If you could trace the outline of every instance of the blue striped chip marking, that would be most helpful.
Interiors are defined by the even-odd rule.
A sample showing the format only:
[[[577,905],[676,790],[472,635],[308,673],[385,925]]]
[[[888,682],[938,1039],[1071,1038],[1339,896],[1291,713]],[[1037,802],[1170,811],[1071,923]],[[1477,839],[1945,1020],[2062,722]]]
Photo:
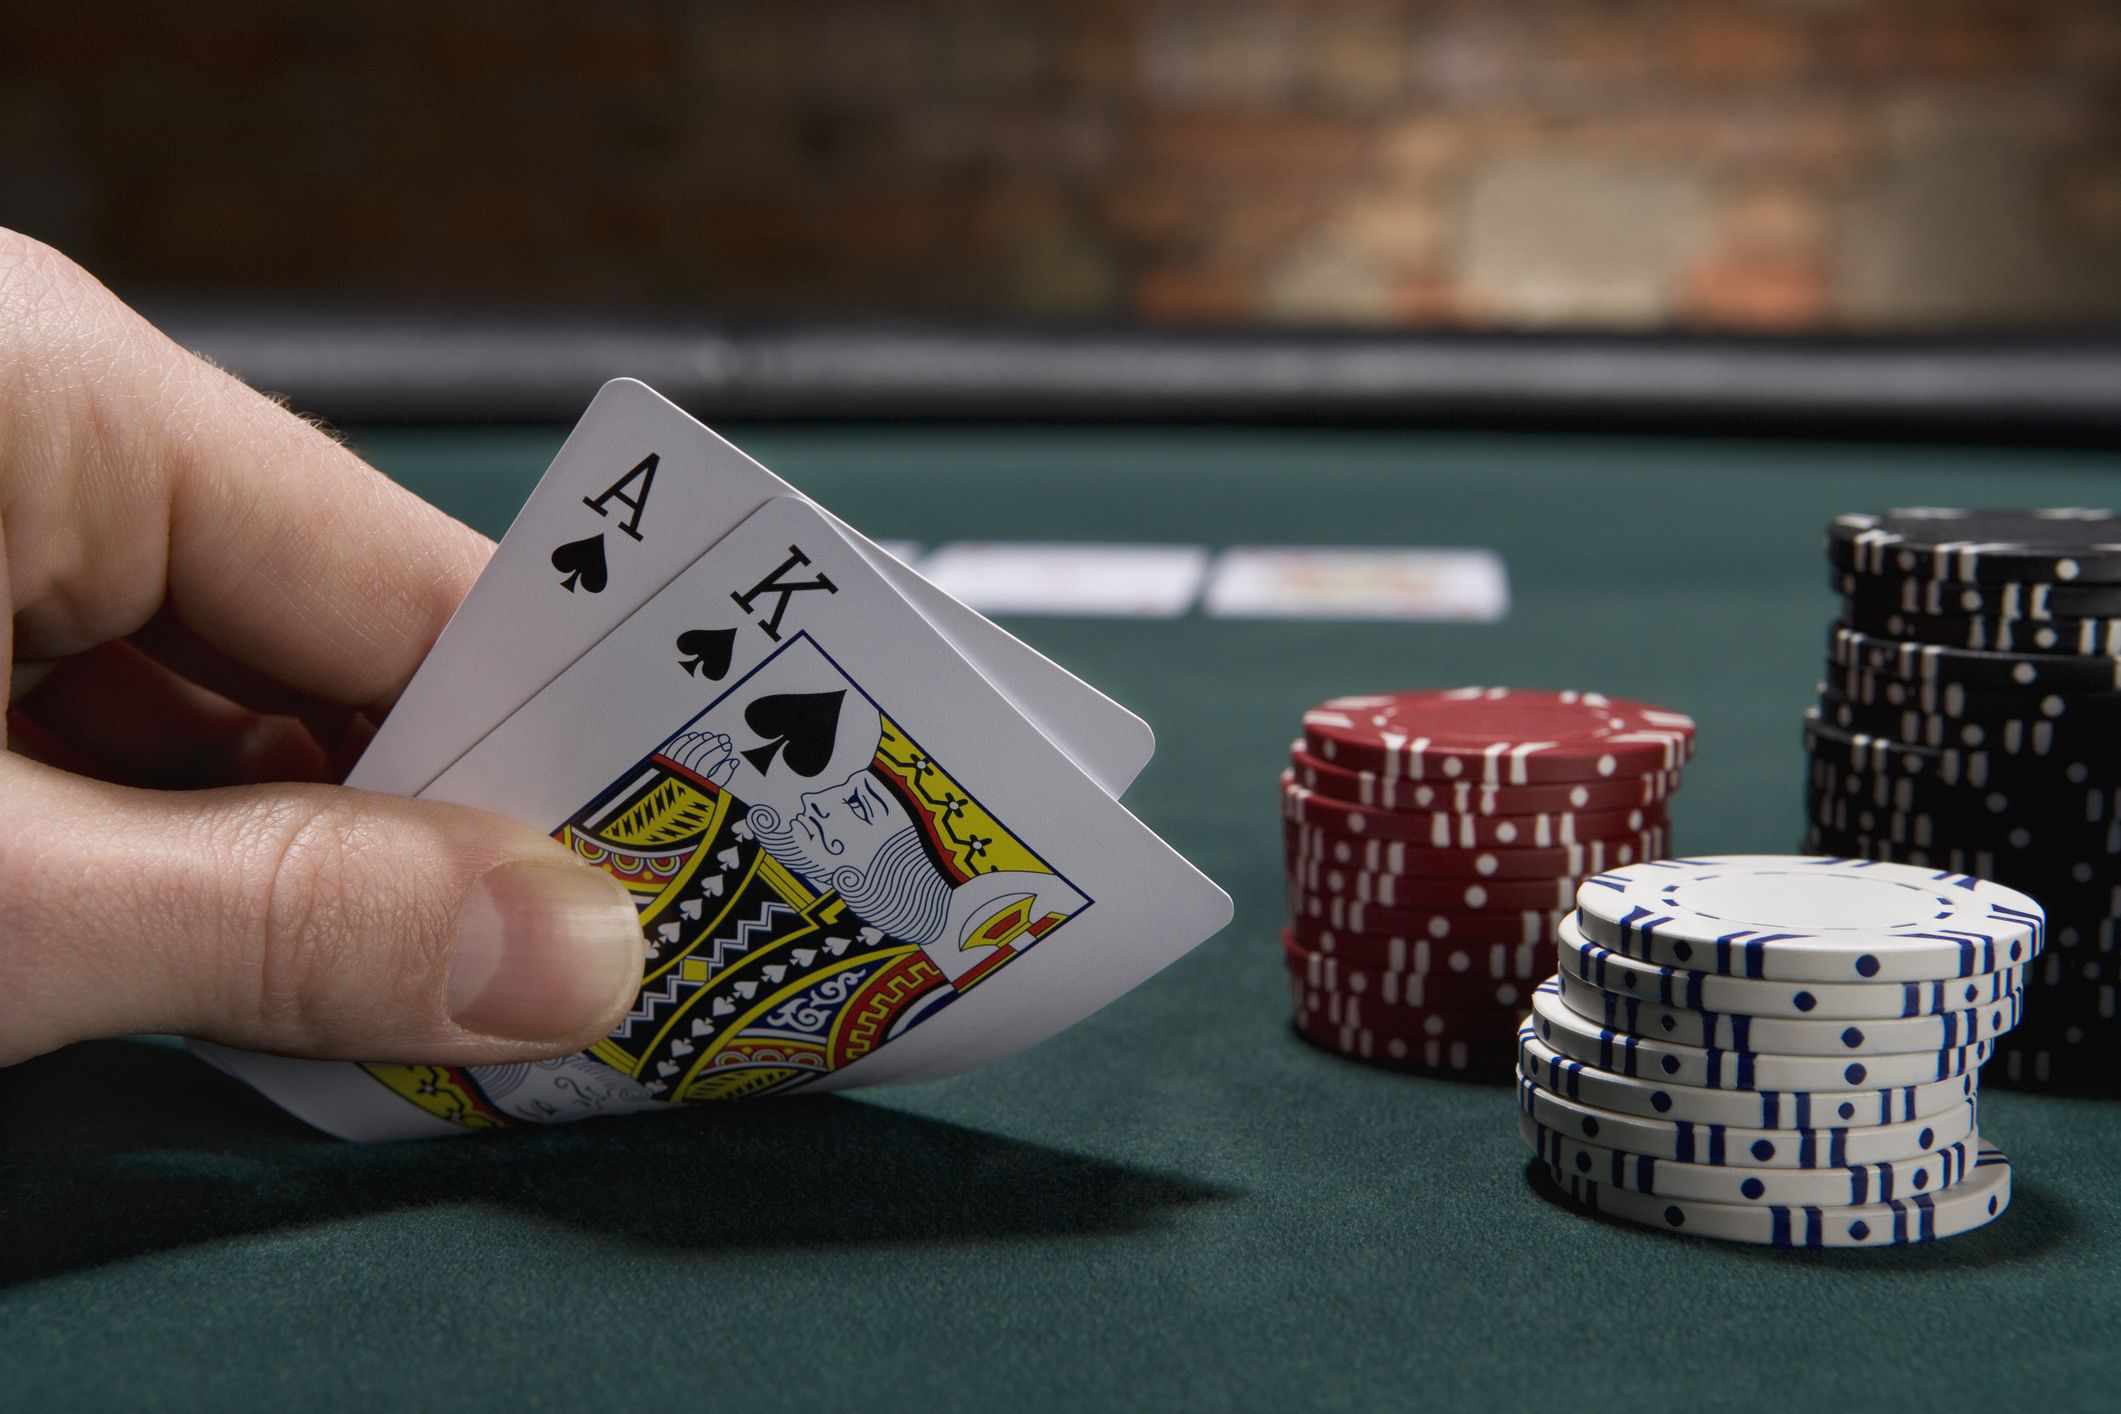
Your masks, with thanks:
[[[1519,1027],[1519,1049],[1518,1056],[1520,1067],[1536,1074],[1544,1071],[1543,1080],[1548,1088],[1573,1100],[1580,1100],[1580,1074],[1586,1067],[1582,1062],[1562,1054],[1557,1050],[1551,1051],[1552,1059],[1543,1061],[1529,1054],[1528,1043],[1539,1039],[1533,1026],[1528,1022]]]
[[[2013,1029],[2022,1017],[2023,995],[2013,992],[1993,1002],[1957,1011],[1915,1016],[1916,1020],[1935,1019],[1940,1034],[1935,1046],[1941,1053],[1956,1050]],[[1754,1052],[1751,1035],[1755,1016],[1693,1008],[1702,1023],[1702,1048],[1720,1042],[1715,1048],[1749,1054]],[[1638,1035],[1645,1034],[1640,1013],[1646,999],[1605,991],[1586,979],[1576,978],[1597,993],[1607,1026]],[[1843,1043],[1851,1048],[1863,1045],[1862,1022],[1851,1020],[1843,1029]]]
[[[2011,1163],[2008,1158],[2000,1149],[1989,1147],[1981,1150],[1975,1158],[1973,1168],[1978,1170],[1999,1164],[2008,1169]],[[1990,1209],[1993,1214],[1995,1201],[1993,1196],[1990,1201]]]
[[[1654,936],[1655,928],[1660,924],[1671,921],[1668,916],[1657,914],[1647,907],[1638,904],[1631,906],[1629,910],[1617,923],[1622,950],[1633,952],[1628,943],[1639,937],[1646,947]]]
[[[1990,906],[1991,916],[2019,925],[2029,927],[2031,931],[2030,952],[2038,952],[2045,945],[2046,921],[2044,911],[2029,912],[1992,902]]]
[[[1929,1194],[1921,1194],[1904,1203],[1894,1202],[1888,1204],[1894,1215],[1892,1241],[1896,1243],[1927,1242],[1936,1240],[1936,1226],[1934,1201]],[[1909,1227],[1910,1217],[1917,1224],[1911,1231]]]
[[[1769,943],[1802,939],[1813,935],[1793,931],[1761,933],[1751,930],[1740,930],[1717,938],[1715,944],[1719,971],[1752,979],[1765,980],[1766,949]],[[1735,948],[1743,965],[1736,970],[1731,967],[1731,958]]]
[[[1696,1088],[1725,1089],[1762,1093],[1755,1084],[1756,1055],[1753,1051],[1709,1046],[1693,1047],[1704,1052],[1706,1073]],[[1643,1038],[1631,1032],[1600,1028],[1600,1056],[1596,1067],[1635,1078],[1666,1079],[1677,1066],[1675,1062],[1664,1076],[1648,1075],[1640,1068],[1639,1043]],[[1994,1038],[1970,1039],[1959,1047],[1941,1047],[1934,1052],[1936,1063],[1930,1080],[1959,1078],[1987,1063],[1993,1054]],[[1868,1069],[1860,1057],[1852,1058],[1844,1073],[1851,1085],[1860,1086]],[[1551,978],[1534,990],[1560,999],[1559,981]],[[2013,1013],[2022,1014],[2023,995],[2012,997]],[[2009,1027],[1998,1027],[1998,1035]]]
[[[1828,1118],[1847,1125],[1908,1122],[1917,1118],[1917,1084],[1843,1093],[1766,1090],[1749,1092],[1755,1101],[1756,1118],[1750,1127],[1781,1130],[1831,1127]],[[1551,1046],[1529,1020],[1518,1027],[1520,1069],[1535,1076],[1546,1089],[1583,1103],[1583,1074],[1594,1067]],[[1955,1077],[1961,1080],[1962,1098],[1968,1095],[1967,1075],[1963,1070]],[[1537,1042],[1546,1053],[1544,1058],[1531,1054],[1530,1045]],[[1833,1114],[1826,1115],[1815,1112],[1815,1101]],[[1721,1087],[1680,1085],[1675,1088],[1717,1089]],[[1788,1124],[1783,1123],[1785,1108],[1788,1112]]]
[[[1959,951],[1958,971],[1955,976],[1964,977],[1995,970],[1993,963],[1997,955],[1997,939],[1992,935],[1961,930],[1940,931],[1900,934],[1894,935],[1918,941],[1936,941],[1954,945]]]
[[[1816,1248],[1825,1246],[1827,1214],[1836,1210],[1813,1206],[1769,1205],[1771,1246]],[[1887,1199],[1866,1206],[1889,1208],[1892,1218],[1889,1234],[1880,1245],[1907,1245],[1938,1240],[1934,1194],[1918,1194],[1906,1200]],[[1546,1170],[1559,1187],[1575,1200],[1598,1211],[1604,1211],[1598,1182],[1567,1172],[1550,1160]],[[1982,1148],[1972,1163],[1974,1171],[1997,1164],[2009,1167],[2009,1159],[1998,1149]],[[1676,1200],[1665,1207],[1663,1217],[1668,1228],[1684,1231],[1687,1209]],[[1859,1243],[1870,1243],[1874,1234],[1867,1220],[1858,1218],[1845,1231]],[[1952,1161],[1957,1174],[1939,1186],[1939,1192],[1966,1178],[1968,1172],[1963,1154],[1954,1154]],[[1997,1201],[1992,1195],[1988,1207],[1990,1217],[1996,1212]]]
[[[1582,886],[1595,886],[1617,893],[1624,891],[1629,881],[1618,877],[1610,871],[1584,879]]]
[[[1706,1011],[1705,991],[1715,974],[1630,956],[1586,939],[1560,943],[1576,961],[1578,975],[1601,989],[1611,989],[1615,958],[1639,968],[1653,967],[1658,975],[1654,998],[1660,1005],[1692,1011]],[[1945,989],[1960,978],[1895,983],[1901,990],[1901,1018],[1915,1018],[1952,1009],[1965,1009],[1967,1002],[1953,1007]],[[2006,969],[2016,964],[2006,963],[1996,967],[1986,967],[1978,974],[1999,979],[1991,983],[1989,1001],[2016,990]],[[1804,984],[1797,983],[1791,997],[1803,1010]],[[1988,939],[1991,956],[1982,961],[1992,960],[1994,942]]]
[[[1668,1118],[1658,1121],[1673,1126],[1675,1149],[1670,1161],[1714,1167],[1750,1167],[1769,1156],[1743,1150],[1733,1152],[1729,1146],[1729,1124]],[[1776,1147],[1793,1144],[1799,1156],[1797,1167],[1808,1169],[1855,1169],[1849,1158],[1848,1147],[1852,1126],[1833,1126],[1776,1131],[1773,1138],[1754,1141]],[[1534,1079],[1519,1073],[1520,1111],[1544,1129],[1554,1127],[1537,1114],[1535,1097],[1542,1088]],[[1606,1142],[1593,1127],[1578,1137],[1603,1146]],[[1972,1118],[1977,1131],[1978,1111]]]
[[[2007,962],[1973,966],[1966,954],[1969,943],[1954,933],[1896,933],[1892,936],[1950,942],[1961,949],[1961,975],[1992,971],[2038,952],[2045,941],[2045,913],[2017,908],[1992,899],[1982,899],[1991,920],[2014,934],[2024,930],[2032,935],[2029,949],[2025,939],[2014,937],[2005,947],[1993,937],[1976,932],[1971,935],[1993,960],[2002,945]],[[1761,978],[1763,944],[1818,936],[1799,932],[1767,934],[1740,929],[1715,940],[1716,972],[1753,978]],[[1640,938],[1645,945],[1654,939],[1657,928],[1672,921],[1669,914],[1657,915],[1647,906],[1637,904],[1618,922],[1622,951],[1634,955],[1633,941]],[[1620,894],[1647,869],[1679,870],[1710,865],[1710,861],[1677,859],[1649,862],[1584,881]],[[1940,870],[1930,880],[1942,888],[1977,893],[1985,882],[1971,875]],[[1827,870],[1875,868],[1884,861],[1841,857],[1815,857],[1810,863]],[[1693,879],[1675,879],[1661,886],[1667,905],[1673,904],[1671,896]],[[1947,896],[1937,899],[1945,917],[1960,914],[1960,905]],[[1672,946],[1691,964],[1690,945],[1682,940]],[[1733,968],[1733,953],[1739,965]]]
[[[1628,1189],[1646,1196],[1671,1196],[1659,1192],[1658,1165],[1672,1162],[1608,1147],[1604,1183],[1617,1188]],[[1896,1201],[1897,1176],[1891,1163],[1880,1162],[1845,1167],[1846,1195],[1838,1206],[1855,1206]],[[1941,1159],[1941,1171],[1933,1187],[1927,1183],[1917,1188],[1909,1201],[1919,1201],[1925,1194],[1946,1189],[1963,1180],[1970,1171],[1966,1140],[1960,1140],[1921,1159]],[[1565,1163],[1564,1147],[1568,1137],[1535,1119],[1536,1152],[1552,1169],[1587,1174],[1589,1160],[1580,1153],[1574,1166]]]
[[[1692,1009],[1699,1009],[1702,1003],[1702,987],[1707,974],[1660,965],[1659,993],[1667,1005],[1677,1005]],[[1675,979],[1684,979],[1675,993],[1673,984]]]

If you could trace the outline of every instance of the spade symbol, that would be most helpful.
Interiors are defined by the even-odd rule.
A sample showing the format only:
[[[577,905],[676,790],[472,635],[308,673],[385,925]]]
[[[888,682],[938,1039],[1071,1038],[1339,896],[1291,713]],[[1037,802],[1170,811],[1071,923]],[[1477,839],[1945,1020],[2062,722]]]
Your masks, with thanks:
[[[551,565],[562,575],[562,587],[570,593],[574,592],[578,583],[590,594],[600,593],[605,589],[608,577],[603,537],[601,533],[583,539],[562,544],[550,554]]]
[[[712,681],[720,681],[729,670],[736,633],[734,629],[724,628],[719,630],[693,629],[679,635],[675,642],[680,658],[680,665],[688,675],[702,674]]]
[[[831,760],[845,689],[827,692],[778,694],[759,698],[746,707],[744,717],[747,726],[764,739],[761,745],[744,750],[743,755],[762,776],[767,773],[777,752],[794,774],[810,779],[822,772]]]

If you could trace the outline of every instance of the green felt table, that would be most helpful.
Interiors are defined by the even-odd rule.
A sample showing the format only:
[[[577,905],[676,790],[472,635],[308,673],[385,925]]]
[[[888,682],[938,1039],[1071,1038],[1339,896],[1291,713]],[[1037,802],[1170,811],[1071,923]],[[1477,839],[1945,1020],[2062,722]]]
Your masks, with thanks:
[[[1162,746],[1127,803],[1236,897],[1232,927],[1109,1009],[1007,1063],[921,1087],[483,1138],[361,1148],[318,1137],[169,1044],[88,1044],[0,1073],[0,1406],[12,1408],[822,1408],[1800,1408],[2112,1407],[2121,1325],[2121,1110],[2100,1101],[1993,1091],[1982,1128],[2015,1159],[2014,1207],[1992,1229],[1926,1248],[1811,1254],[1726,1246],[1603,1222],[1557,1206],[1530,1185],[1508,1088],[1407,1077],[1337,1060],[1292,1037],[1276,934],[1281,897],[1274,777],[1303,707],[1337,692],[1472,682],[1604,689],[1691,711],[1701,745],[1673,814],[1687,852],[1791,850],[1802,835],[1800,717],[1819,672],[1830,604],[1819,533],[1832,512],[1900,504],[2102,504],[2121,458],[2089,451],[1305,430],[784,427],[731,429],[740,444],[877,536],[1495,546],[1508,560],[1514,604],[1505,623],[1478,626],[1017,619],[1010,626],[1151,720]],[[357,429],[355,444],[422,494],[496,535],[559,441],[559,428]]]

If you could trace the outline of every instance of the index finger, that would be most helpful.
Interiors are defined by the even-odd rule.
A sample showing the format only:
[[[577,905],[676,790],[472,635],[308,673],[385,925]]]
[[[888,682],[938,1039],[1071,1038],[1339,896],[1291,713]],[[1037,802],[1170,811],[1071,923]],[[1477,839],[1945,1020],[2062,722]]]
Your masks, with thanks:
[[[61,657],[136,631],[162,607],[213,648],[299,691],[357,707],[386,705],[406,683],[491,554],[491,542],[389,481],[319,429],[174,344],[63,256],[25,237],[0,230],[0,534],[19,657]]]

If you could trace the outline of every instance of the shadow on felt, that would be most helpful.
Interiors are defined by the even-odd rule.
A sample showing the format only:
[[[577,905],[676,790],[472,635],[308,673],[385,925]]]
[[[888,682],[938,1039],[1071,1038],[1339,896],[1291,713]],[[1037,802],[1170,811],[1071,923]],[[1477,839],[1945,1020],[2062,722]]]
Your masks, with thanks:
[[[358,1146],[322,1136],[170,1043],[135,1040],[87,1043],[0,1072],[0,1283],[15,1283],[199,1243],[415,1208],[462,1205],[491,1208],[661,1249],[780,1249],[1041,1236],[1093,1236],[1147,1227],[1171,1209],[1232,1196],[1212,1187],[829,1095],[455,1139]]]

